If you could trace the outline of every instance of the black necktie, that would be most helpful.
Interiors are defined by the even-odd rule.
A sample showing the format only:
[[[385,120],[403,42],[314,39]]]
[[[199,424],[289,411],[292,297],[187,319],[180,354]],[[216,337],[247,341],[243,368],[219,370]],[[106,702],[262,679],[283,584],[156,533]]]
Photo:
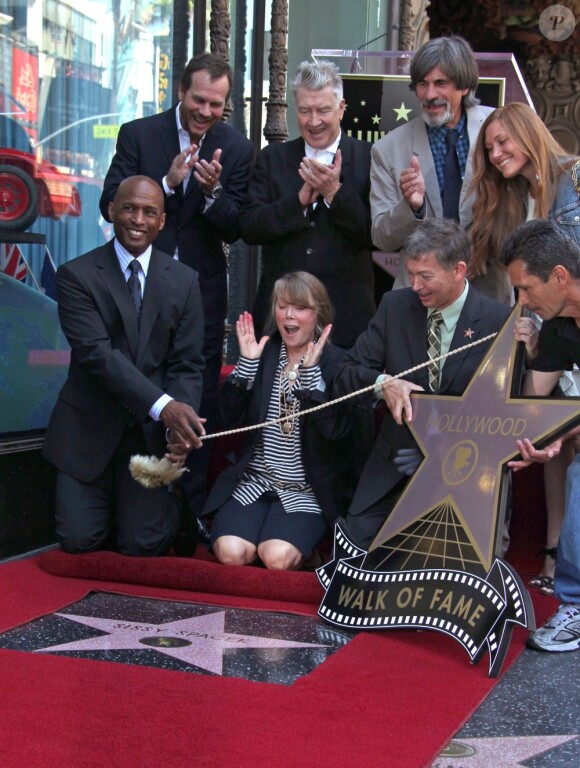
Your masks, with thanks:
[[[139,321],[140,317],[142,302],[141,286],[139,278],[139,270],[141,269],[140,264],[136,258],[128,264],[131,274],[127,282],[138,320]]]
[[[460,168],[455,147],[458,137],[456,130],[448,129],[446,135],[447,152],[444,163],[443,213],[445,218],[459,220],[459,200],[462,183]]]
[[[437,310],[431,314],[429,319],[428,340],[428,358],[432,361],[441,355],[441,324],[443,320],[441,311]],[[439,373],[441,366],[441,361],[429,362],[428,371],[429,386],[432,392],[437,392],[439,388]]]
[[[314,203],[310,203],[308,207],[308,214],[310,218],[318,211],[322,210],[322,205],[324,205],[324,198],[322,195],[318,195],[316,200]]]

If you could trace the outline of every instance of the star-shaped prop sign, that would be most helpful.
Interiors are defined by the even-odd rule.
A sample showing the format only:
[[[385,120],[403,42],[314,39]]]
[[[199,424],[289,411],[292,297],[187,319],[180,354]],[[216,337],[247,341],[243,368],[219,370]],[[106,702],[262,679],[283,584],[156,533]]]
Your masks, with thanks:
[[[142,622],[138,623],[116,619],[109,619],[60,613],[54,615],[100,630],[106,634],[96,637],[44,647],[36,650],[51,653],[78,651],[129,649],[149,650],[163,653],[184,662],[218,675],[222,675],[224,651],[234,649],[263,648],[276,649],[299,648],[320,648],[324,645],[225,632],[225,611],[218,611],[204,615],[161,624]]]
[[[376,563],[378,559],[370,556],[377,548],[438,508],[446,507],[452,509],[483,568],[487,571],[492,563],[496,533],[501,534],[503,524],[502,481],[509,471],[505,462],[519,456],[515,439],[528,438],[536,444],[546,442],[580,419],[580,402],[575,398],[553,399],[511,397],[515,355],[514,326],[521,310],[515,308],[461,397],[450,397],[421,393],[413,397],[414,417],[410,427],[425,457],[369,548],[369,559]]]

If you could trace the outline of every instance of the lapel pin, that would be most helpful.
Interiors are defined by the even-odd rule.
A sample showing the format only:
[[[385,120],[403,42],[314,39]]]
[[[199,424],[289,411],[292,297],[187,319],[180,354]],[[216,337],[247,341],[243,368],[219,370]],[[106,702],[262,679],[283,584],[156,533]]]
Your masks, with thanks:
[[[464,336],[467,338],[471,339],[474,334],[474,330],[473,330],[470,328],[469,328],[464,331]]]

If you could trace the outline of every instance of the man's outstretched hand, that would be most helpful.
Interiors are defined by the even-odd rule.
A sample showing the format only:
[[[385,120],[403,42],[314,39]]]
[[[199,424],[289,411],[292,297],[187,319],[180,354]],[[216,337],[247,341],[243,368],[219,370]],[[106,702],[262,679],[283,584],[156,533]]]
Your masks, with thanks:
[[[168,452],[166,456],[170,461],[183,462],[190,450],[201,448],[203,443],[200,437],[205,435],[204,424],[206,420],[199,417],[193,408],[187,404],[172,399],[161,411],[160,418],[168,431]]]

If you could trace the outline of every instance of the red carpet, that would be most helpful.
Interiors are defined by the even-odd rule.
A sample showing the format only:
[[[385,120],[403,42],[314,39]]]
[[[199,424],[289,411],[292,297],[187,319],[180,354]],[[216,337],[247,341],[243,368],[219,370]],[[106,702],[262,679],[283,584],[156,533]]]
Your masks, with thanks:
[[[314,573],[269,571],[262,568],[237,566],[225,567],[213,561],[172,557],[156,558],[127,558],[112,552],[99,552],[81,556],[71,555],[56,550],[39,557],[39,567],[54,575],[167,588],[239,598],[254,598],[271,601],[270,607],[279,608],[281,602],[289,604],[285,609],[303,612],[306,604],[309,615],[319,605],[323,595],[323,590]],[[231,603],[237,605],[249,605],[248,600]],[[206,594],[202,602],[212,602]]]
[[[144,768],[168,764],[176,767],[209,766],[216,768],[316,768],[377,765],[393,768],[419,768],[429,764],[497,682],[487,677],[487,658],[473,668],[461,647],[440,634],[399,630],[361,634],[314,671],[289,687],[102,662],[4,650],[0,651],[0,670],[3,694],[0,715],[4,733],[2,768],[74,766]],[[152,560],[130,559],[107,553],[74,558],[55,551],[38,558],[0,565],[0,631],[77,601],[92,589],[176,600],[315,614],[321,591],[314,573],[274,573],[255,568],[231,569],[209,562],[171,558]],[[508,668],[524,645],[525,632],[516,630],[504,669]],[[553,610],[554,600],[534,596],[537,620],[541,621]]]

